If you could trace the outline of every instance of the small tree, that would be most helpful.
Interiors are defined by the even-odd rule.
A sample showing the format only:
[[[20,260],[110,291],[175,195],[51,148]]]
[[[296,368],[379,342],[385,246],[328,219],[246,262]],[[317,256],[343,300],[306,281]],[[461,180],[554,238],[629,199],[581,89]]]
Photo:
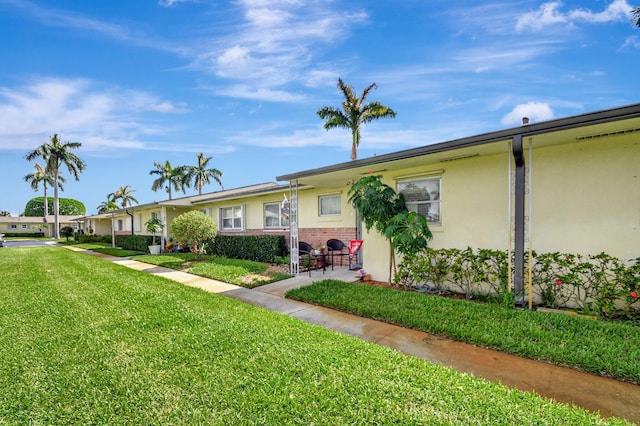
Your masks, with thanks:
[[[182,214],[174,219],[171,224],[171,235],[176,240],[190,244],[198,260],[201,258],[201,255],[206,253],[205,246],[205,241],[213,239],[217,233],[217,227],[215,221],[210,217],[199,211],[191,211]]]
[[[432,237],[426,219],[417,213],[408,211],[403,195],[396,193],[394,189],[381,182],[381,176],[369,175],[361,178],[351,187],[348,193],[350,203],[357,211],[367,230],[374,228],[388,240],[390,253],[389,272],[388,281],[391,285],[392,276],[395,272],[396,265],[395,258],[395,250],[404,255],[426,248],[428,242]]]
[[[152,245],[156,245],[156,235],[161,232],[164,228],[164,225],[160,219],[156,217],[153,217],[150,219],[145,223],[147,232],[151,233],[152,235]]]

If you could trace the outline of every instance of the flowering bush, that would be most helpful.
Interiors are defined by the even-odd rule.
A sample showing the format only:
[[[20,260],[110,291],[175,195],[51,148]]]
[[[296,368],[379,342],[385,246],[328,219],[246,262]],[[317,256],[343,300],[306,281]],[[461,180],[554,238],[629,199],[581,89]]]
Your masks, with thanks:
[[[538,254],[533,252],[532,295],[536,304],[556,308],[576,308],[586,313],[594,313],[606,318],[622,313],[640,316],[640,258],[635,259],[630,264],[604,253],[588,256],[576,254],[564,254],[559,252]],[[455,249],[428,249],[405,256],[394,278],[395,282],[407,289],[426,287],[433,292],[460,291],[469,299],[477,296],[504,301],[512,300],[508,283],[507,255],[504,251],[481,249],[475,251],[469,247],[463,250]],[[527,258],[525,268],[529,267]]]

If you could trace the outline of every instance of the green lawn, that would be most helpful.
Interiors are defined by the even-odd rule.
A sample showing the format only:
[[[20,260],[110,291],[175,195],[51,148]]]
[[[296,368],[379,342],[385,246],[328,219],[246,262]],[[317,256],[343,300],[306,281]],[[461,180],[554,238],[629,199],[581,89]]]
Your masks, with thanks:
[[[628,424],[618,419],[603,419],[577,408],[573,408],[463,374],[429,362],[231,299],[175,283],[169,280],[58,247],[4,249],[0,254],[0,270],[4,271],[0,289],[0,424],[190,424],[343,425],[347,424],[506,425],[557,425]]]
[[[143,262],[178,270],[213,279],[249,288],[254,288],[258,286],[290,278],[292,275],[277,271],[268,271],[268,264],[249,260],[224,258],[210,255],[201,256],[201,261],[197,262],[194,253],[179,254],[151,255],[136,257],[137,261]]]
[[[460,341],[515,354],[533,359],[545,360],[554,364],[573,367],[592,373],[640,384],[640,327],[631,323],[618,323],[581,317],[506,308],[496,304],[477,303],[385,288],[353,284],[332,280],[327,280],[286,293],[286,297],[335,309],[451,338]]]

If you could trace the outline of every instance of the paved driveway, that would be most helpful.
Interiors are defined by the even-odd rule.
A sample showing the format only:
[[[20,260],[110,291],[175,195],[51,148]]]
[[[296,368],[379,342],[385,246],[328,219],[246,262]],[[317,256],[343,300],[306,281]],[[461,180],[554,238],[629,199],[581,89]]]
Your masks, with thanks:
[[[4,248],[19,247],[29,247],[40,246],[53,245],[58,244],[54,241],[50,240],[8,240],[4,239]]]

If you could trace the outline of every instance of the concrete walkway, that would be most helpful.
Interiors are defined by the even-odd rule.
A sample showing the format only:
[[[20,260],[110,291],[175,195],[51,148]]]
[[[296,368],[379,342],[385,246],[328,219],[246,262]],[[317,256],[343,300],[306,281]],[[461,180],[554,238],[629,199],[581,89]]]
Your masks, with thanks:
[[[533,391],[544,397],[579,406],[592,411],[597,411],[604,416],[615,416],[640,424],[640,386],[588,374],[571,369],[551,365],[438,337],[422,332],[408,329],[284,298],[284,294],[291,289],[311,284],[314,281],[330,278],[350,282],[356,280],[354,272],[343,268],[328,269],[324,274],[320,271],[313,271],[311,277],[307,274],[253,289],[249,289],[165,268],[158,267],[128,259],[115,258],[94,253],[101,257],[127,267],[165,277],[187,285],[240,300],[247,303],[294,317],[298,319],[384,346],[452,368],[456,370],[525,391]]]

